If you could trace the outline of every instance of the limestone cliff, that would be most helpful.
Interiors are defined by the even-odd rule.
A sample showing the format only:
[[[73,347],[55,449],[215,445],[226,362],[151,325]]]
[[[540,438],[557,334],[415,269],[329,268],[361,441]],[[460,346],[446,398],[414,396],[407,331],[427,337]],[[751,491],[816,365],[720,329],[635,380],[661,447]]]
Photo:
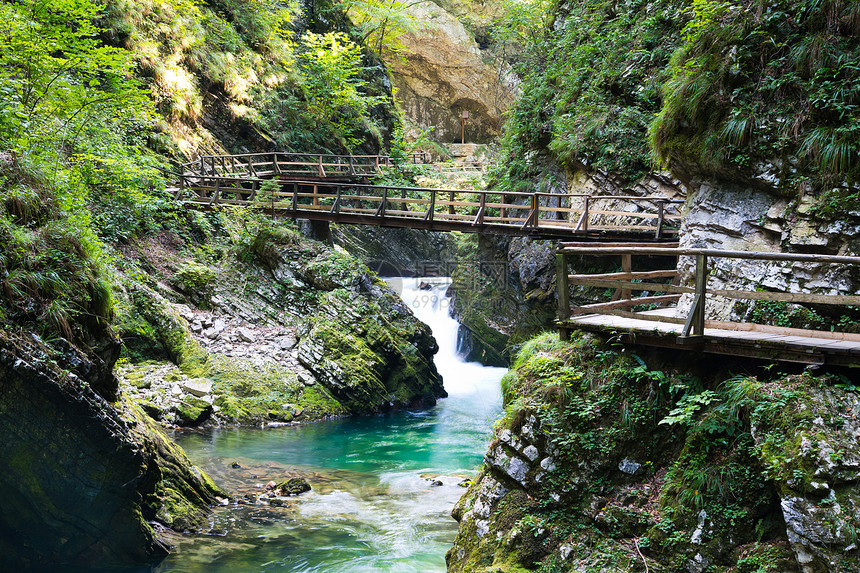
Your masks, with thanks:
[[[855,255],[859,252],[856,237],[860,227],[860,215],[852,201],[841,201],[839,191],[818,195],[807,193],[787,196],[774,186],[745,184],[741,182],[710,178],[691,182],[681,234],[681,246],[749,251],[782,252],[810,252],[828,254]],[[760,289],[781,292],[812,292],[822,294],[855,294],[860,284],[860,270],[849,267],[819,264],[784,263],[715,258],[709,262],[709,287],[748,290]],[[720,297],[708,297],[707,317],[725,320],[753,320],[803,328],[827,329],[841,322],[840,328],[854,328],[851,323],[856,320],[849,309],[792,305],[733,300]],[[692,284],[695,271],[693,260],[686,257],[678,261],[684,282]],[[679,313],[684,313],[691,303],[688,296],[679,303]]]
[[[529,342],[503,383],[506,409],[485,457],[483,469],[452,513],[461,524],[457,540],[447,556],[449,572],[478,572],[531,570],[585,572],[634,571],[671,572],[737,571],[818,573],[855,571],[860,563],[854,534],[859,521],[855,414],[860,404],[854,386],[846,387],[839,376],[803,374],[732,375],[716,361],[679,363],[676,356],[626,353],[581,333],[570,343],[560,343],[554,334]]]
[[[439,4],[427,1],[410,4],[408,12],[423,27],[416,33],[404,35],[401,39],[403,46],[403,58],[396,54],[384,56],[397,90],[396,96],[407,118],[417,127],[422,129],[433,128],[432,139],[445,142],[460,141],[462,135],[461,114],[469,111],[469,118],[466,122],[466,141],[484,143],[496,138],[500,134],[502,115],[510,104],[516,92],[517,81],[503,61],[494,59],[479,46],[473,33],[467,30],[458,18],[467,11],[461,6],[452,14]]]

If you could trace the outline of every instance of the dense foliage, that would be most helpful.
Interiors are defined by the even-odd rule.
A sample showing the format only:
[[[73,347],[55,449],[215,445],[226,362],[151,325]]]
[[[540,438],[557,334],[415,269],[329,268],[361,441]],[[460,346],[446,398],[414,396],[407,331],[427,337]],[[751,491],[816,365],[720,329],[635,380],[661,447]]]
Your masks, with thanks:
[[[524,78],[524,93],[506,123],[505,147],[509,158],[500,175],[511,185],[538,172],[533,152],[548,152],[552,159],[571,168],[607,171],[630,183],[652,169],[666,165],[680,174],[720,174],[734,178],[753,178],[782,190],[855,188],[860,167],[858,121],[860,3],[853,1],[792,0],[787,2],[698,0],[627,1],[619,4],[600,0],[579,0],[546,8],[555,18],[540,34],[521,34],[526,51],[518,70]],[[522,17],[512,10],[502,31],[507,35]]]
[[[759,173],[778,181],[785,187],[794,187],[805,179],[815,188],[845,185],[856,186],[860,165],[857,157],[860,150],[860,3],[853,1],[830,1],[812,0],[783,2],[751,1],[736,2],[694,1],[693,16],[684,31],[684,45],[673,55],[669,77],[663,87],[664,104],[652,127],[652,140],[655,151],[670,162],[693,162],[707,169],[737,168],[736,172]]]
[[[509,158],[502,175],[511,187],[526,185],[524,179],[535,174],[538,167],[532,152],[547,149],[556,161],[574,170],[585,168],[610,171],[627,180],[636,180],[650,169],[650,154],[647,144],[647,127],[659,109],[659,81],[679,40],[678,33],[683,26],[683,14],[678,13],[676,1],[630,2],[619,5],[601,0],[585,0],[553,7],[534,4],[535,10],[555,10],[554,24],[547,23],[540,34],[534,28],[541,25],[541,19],[533,15],[526,19],[516,11],[509,11],[509,20],[498,28],[506,39],[515,29],[526,51],[516,67],[523,79],[523,94],[510,113],[505,126],[504,147]]]
[[[238,245],[251,231],[242,227],[243,215],[201,217],[183,210],[165,189],[170,165],[194,153],[278,146],[280,150],[347,151],[361,147],[377,151],[396,120],[369,51],[361,47],[336,4],[322,3],[305,5],[271,0],[217,0],[210,3],[112,0],[103,5],[91,0],[16,0],[0,2],[0,261],[0,320],[34,325],[44,334],[85,342],[87,332],[109,324],[114,309],[110,292],[116,273],[144,277],[151,269],[137,269],[126,252],[154,239],[191,245],[219,234],[230,245]],[[207,244],[202,262],[209,263],[219,250]],[[343,28],[349,33],[329,32],[325,28]]]

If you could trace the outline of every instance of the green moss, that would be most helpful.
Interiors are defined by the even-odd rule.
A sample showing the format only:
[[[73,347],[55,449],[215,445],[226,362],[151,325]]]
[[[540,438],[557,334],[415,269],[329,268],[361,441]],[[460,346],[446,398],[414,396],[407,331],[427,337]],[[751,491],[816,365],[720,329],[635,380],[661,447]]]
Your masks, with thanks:
[[[638,357],[591,336],[576,332],[569,343],[547,333],[525,344],[515,362],[518,368],[504,378],[505,415],[496,427],[551,453],[557,467],[533,481],[528,473],[525,488],[510,481],[504,466],[488,465],[454,510],[462,528],[448,559],[450,571],[491,571],[509,566],[549,572],[563,566],[558,547],[565,543],[576,562],[590,564],[583,571],[624,570],[641,565],[641,557],[628,551],[635,540],[652,571],[679,571],[698,553],[722,567],[759,572],[797,570],[786,539],[780,498],[814,500],[820,506],[858,507],[858,497],[851,486],[843,485],[843,462],[852,458],[853,433],[843,430],[860,407],[854,394],[833,386],[829,375],[772,375],[771,379],[729,375],[725,369],[710,362],[701,378],[679,373],[659,351]],[[490,530],[478,542],[473,522],[463,518],[491,477],[510,489],[490,514]],[[841,511],[839,522],[844,531],[860,531],[852,511]],[[641,464],[633,477],[619,472],[619,462],[626,458]],[[510,456],[515,452],[501,437],[489,449],[501,446]],[[535,438],[520,430],[527,424]]]
[[[161,357],[167,357],[190,377],[202,377],[208,367],[208,353],[196,342],[188,328],[185,320],[176,313],[167,301],[152,289],[140,283],[130,281],[118,305],[117,329],[123,339],[125,355],[132,361],[138,362]]]
[[[159,478],[155,489],[156,499],[151,501],[156,506],[152,508],[153,517],[168,527],[178,530],[203,528],[207,523],[210,507],[218,497],[226,497],[225,493],[219,488],[209,476],[191,464],[183,450],[166,435],[162,427],[153,419],[145,414],[139,405],[124,401],[124,414],[133,425],[133,431],[140,436],[141,442],[157,466]]]
[[[409,407],[443,394],[440,381],[430,358],[435,349],[427,328],[395,305],[391,294],[384,294],[384,299],[337,288],[321,296],[321,307],[309,322],[309,330],[303,343],[321,353],[322,362],[307,365],[330,389],[336,398],[348,412],[357,413],[377,412],[392,407]]]
[[[212,412],[212,405],[204,400],[190,396],[188,396],[177,406],[176,411],[181,425],[196,426],[206,421],[210,416]]]

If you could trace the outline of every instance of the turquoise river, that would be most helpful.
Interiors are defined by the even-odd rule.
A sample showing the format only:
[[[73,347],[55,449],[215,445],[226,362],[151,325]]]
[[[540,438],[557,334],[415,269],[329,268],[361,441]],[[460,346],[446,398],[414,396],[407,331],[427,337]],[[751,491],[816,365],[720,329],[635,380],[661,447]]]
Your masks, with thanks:
[[[282,507],[231,505],[215,509],[210,535],[173,537],[173,553],[155,569],[155,573],[338,572],[444,572],[444,556],[457,531],[449,512],[464,491],[463,482],[475,474],[487,445],[493,422],[501,412],[499,382],[505,370],[464,362],[456,353],[457,323],[448,316],[444,279],[422,279],[432,284],[432,290],[418,290],[419,279],[390,279],[389,284],[399,291],[421,321],[430,325],[441,349],[435,360],[449,396],[432,409],[273,428],[223,428],[175,435],[193,462],[209,473],[221,486],[238,495],[254,492],[264,483],[293,476],[305,476],[314,489]]]

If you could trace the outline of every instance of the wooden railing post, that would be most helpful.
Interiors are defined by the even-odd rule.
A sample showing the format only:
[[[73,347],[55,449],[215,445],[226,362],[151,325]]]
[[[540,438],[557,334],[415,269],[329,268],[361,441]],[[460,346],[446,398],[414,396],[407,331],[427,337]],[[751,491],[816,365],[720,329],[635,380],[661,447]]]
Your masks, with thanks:
[[[532,193],[530,204],[531,209],[526,219],[521,228],[524,229],[530,227],[534,229],[538,228],[539,214],[539,197],[537,193]]]
[[[556,253],[558,301],[559,336],[562,341],[570,341],[570,331],[566,325],[570,318],[569,286],[567,261],[565,253]]]
[[[621,255],[622,271],[628,273],[632,271],[632,256],[629,254]],[[628,300],[631,298],[632,294],[630,289],[621,289],[620,294],[620,300]]]
[[[385,218],[386,214],[386,208],[388,192],[388,188],[384,186],[380,205],[375,215],[381,218]]]
[[[507,210],[504,206],[500,208],[500,219],[503,219],[502,220],[506,218],[506,212]],[[501,196],[501,204],[504,205],[507,203],[507,197],[504,193]]]
[[[185,173],[183,167],[183,171],[179,177],[179,189],[175,195],[174,200],[178,200],[184,193],[186,182],[186,178]]]
[[[450,191],[449,196],[449,200],[451,204],[449,204],[449,210],[448,210],[450,215],[454,215],[455,213],[455,208],[453,204],[454,200],[455,196],[455,191]]]
[[[590,197],[586,196],[584,200],[583,212],[573,232],[582,231],[583,233],[587,233],[588,229],[589,210],[590,204]]]
[[[318,158],[317,165],[318,171],[318,175],[321,177],[325,177],[326,175],[325,171],[323,167],[323,160],[322,155],[319,155]]]
[[[313,207],[317,207],[321,204],[319,203],[318,190],[318,185],[314,184],[313,187],[313,194],[312,203]]]
[[[219,203],[220,189],[220,179],[215,178],[215,191],[210,201],[210,205],[217,204]]]
[[[681,341],[692,338],[698,338],[704,336],[705,312],[705,304],[707,288],[707,256],[704,254],[696,254],[696,261],[695,284],[694,300],[680,337]]]
[[[430,201],[427,213],[425,215],[423,220],[431,222],[434,220],[435,200],[435,195],[436,189],[430,189]]]
[[[657,202],[658,210],[657,226],[655,238],[658,240],[662,239],[664,218],[665,206],[666,202],[662,200]]]
[[[294,183],[293,185],[294,189],[293,188],[292,205],[292,211],[296,212],[298,205],[298,183]]]
[[[483,225],[486,206],[486,192],[481,191],[480,194],[480,204],[479,209],[474,221],[473,220],[473,225]]]
[[[408,211],[408,205],[406,202],[402,202],[401,205],[401,211]],[[406,197],[406,189],[402,189],[401,192],[401,199],[405,199]]]
[[[340,211],[340,207],[342,191],[339,184],[336,188],[336,197],[333,205],[330,213],[338,214]]]

